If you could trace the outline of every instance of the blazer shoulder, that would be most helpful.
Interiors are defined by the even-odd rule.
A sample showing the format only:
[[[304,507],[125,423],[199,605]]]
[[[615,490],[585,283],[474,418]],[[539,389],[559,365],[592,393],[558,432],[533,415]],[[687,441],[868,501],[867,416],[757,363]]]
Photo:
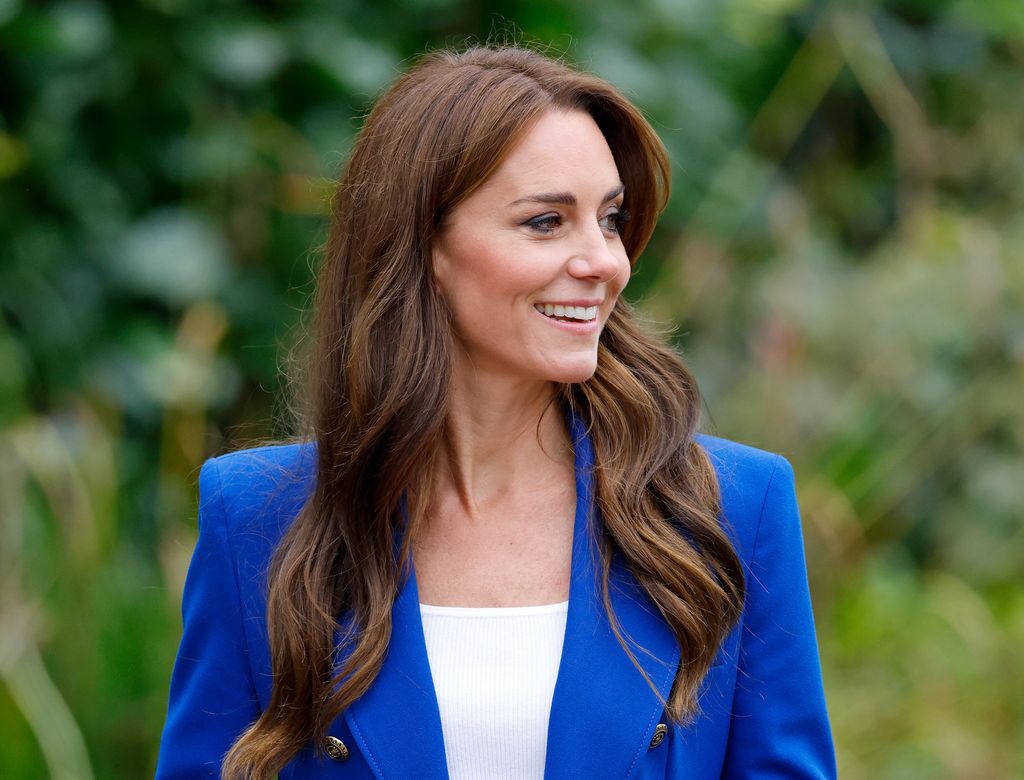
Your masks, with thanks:
[[[698,433],[695,437],[697,441],[706,451],[715,463],[716,469],[735,467],[746,468],[772,468],[780,456],[775,453],[746,444],[705,433]]]
[[[789,462],[781,455],[745,444],[706,434],[698,434],[696,439],[708,455],[715,470],[721,494],[722,514],[734,533],[741,550],[750,551],[769,497],[769,491],[773,485],[792,491],[793,471]]]
[[[205,462],[200,473],[200,502],[202,511],[222,513],[229,533],[254,533],[265,538],[277,538],[301,509],[312,491],[316,468],[315,446],[309,443],[271,445],[241,450],[212,458]]]

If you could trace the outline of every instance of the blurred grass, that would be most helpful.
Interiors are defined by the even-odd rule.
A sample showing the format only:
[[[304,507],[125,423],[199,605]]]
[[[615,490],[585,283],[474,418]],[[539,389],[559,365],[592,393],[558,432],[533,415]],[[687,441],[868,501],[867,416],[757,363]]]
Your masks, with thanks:
[[[450,0],[197,6],[172,0],[117,5],[90,0],[37,4],[0,2],[0,496],[0,777],[133,778],[152,773],[178,632],[180,590],[195,535],[195,479],[203,457],[280,430],[283,393],[278,370],[310,290],[330,185],[372,96],[418,51],[475,36],[521,34],[552,43],[624,89],[649,113],[677,167],[673,200],[628,292],[655,319],[672,324],[706,394],[708,426],[723,435],[782,452],[796,464],[830,709],[843,778],[1007,778],[1024,776],[1024,672],[1014,652],[1024,643],[1024,492],[1024,382],[1024,7],[1017,0],[814,3],[807,0],[469,2]]]

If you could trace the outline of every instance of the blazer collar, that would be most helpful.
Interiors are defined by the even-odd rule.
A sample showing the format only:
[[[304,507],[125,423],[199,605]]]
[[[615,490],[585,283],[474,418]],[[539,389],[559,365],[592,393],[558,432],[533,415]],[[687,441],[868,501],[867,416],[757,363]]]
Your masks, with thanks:
[[[602,602],[598,546],[600,519],[594,500],[594,453],[584,423],[570,413],[569,424],[575,454],[576,503],[567,625],[549,720],[545,777],[551,780],[572,777],[630,778],[649,744],[664,705],[633,664],[614,635]],[[346,711],[344,718],[377,778],[448,777],[441,722],[425,646],[415,572],[411,572],[394,604],[392,637],[384,663],[371,688]],[[667,698],[680,653],[671,632],[641,588],[623,567],[613,563],[610,585],[611,602],[622,633],[630,639],[634,654],[662,696]]]

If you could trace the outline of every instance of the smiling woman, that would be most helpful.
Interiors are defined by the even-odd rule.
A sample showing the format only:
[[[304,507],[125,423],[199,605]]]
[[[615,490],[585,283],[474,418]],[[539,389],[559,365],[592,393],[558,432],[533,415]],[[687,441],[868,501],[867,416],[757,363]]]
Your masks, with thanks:
[[[523,48],[479,48],[427,55],[381,97],[367,120],[339,182],[317,295],[314,352],[310,359],[313,441],[232,453],[206,462],[200,478],[200,533],[184,596],[184,625],[157,774],[162,778],[226,777],[487,778],[832,777],[835,769],[815,642],[791,469],[780,457],[698,433],[700,398],[693,378],[674,351],[643,330],[620,295],[667,199],[669,170],[663,146],[638,110],[608,83]]]

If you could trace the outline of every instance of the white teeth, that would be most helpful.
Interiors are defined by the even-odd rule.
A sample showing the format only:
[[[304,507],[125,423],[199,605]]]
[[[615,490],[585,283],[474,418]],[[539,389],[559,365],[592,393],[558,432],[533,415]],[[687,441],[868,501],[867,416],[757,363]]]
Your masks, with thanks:
[[[582,321],[589,321],[594,320],[597,316],[598,310],[598,306],[583,307],[579,306],[568,306],[546,303],[548,304],[534,304],[537,311],[550,317],[560,317],[569,318]]]

